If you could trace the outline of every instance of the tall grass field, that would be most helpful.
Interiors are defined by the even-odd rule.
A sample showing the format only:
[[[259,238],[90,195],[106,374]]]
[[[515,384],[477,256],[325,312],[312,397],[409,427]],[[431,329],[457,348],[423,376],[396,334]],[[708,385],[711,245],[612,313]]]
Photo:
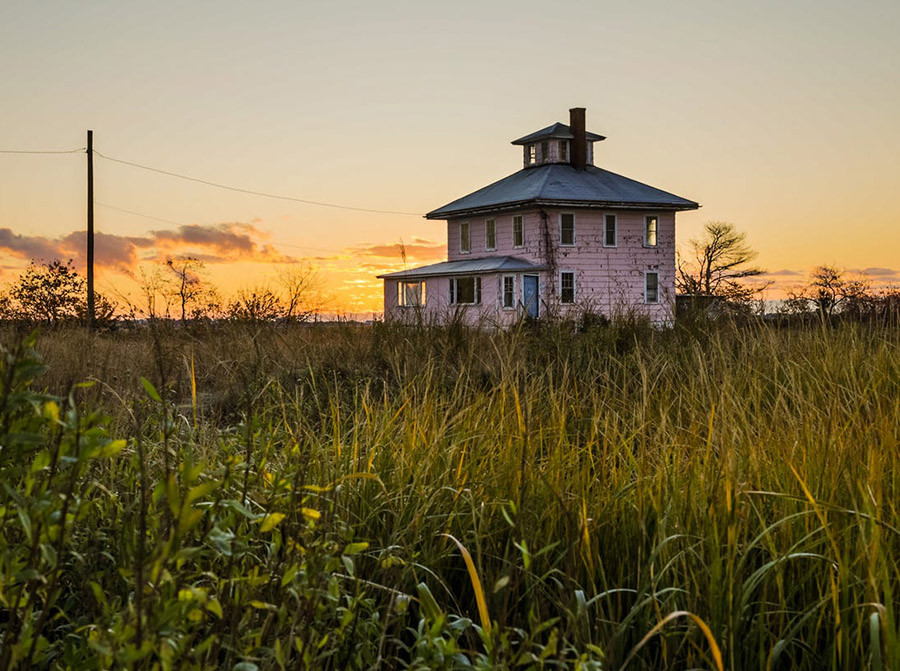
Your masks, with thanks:
[[[660,331],[626,323],[581,330],[550,324],[499,332],[376,324],[372,326],[216,326],[184,329],[161,325],[93,335],[74,329],[28,335],[6,330],[0,370],[0,671],[7,669],[677,669],[900,669],[900,328],[883,325],[695,325]]]

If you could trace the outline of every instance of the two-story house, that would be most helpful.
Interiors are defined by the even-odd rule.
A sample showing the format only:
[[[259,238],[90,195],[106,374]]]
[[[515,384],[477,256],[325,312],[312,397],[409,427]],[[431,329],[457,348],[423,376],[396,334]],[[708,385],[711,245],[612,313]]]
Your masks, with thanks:
[[[524,165],[520,171],[428,213],[425,218],[447,220],[448,261],[378,276],[384,280],[385,319],[402,319],[415,315],[442,317],[461,311],[467,322],[506,324],[525,316],[536,318],[546,315],[573,316],[586,310],[611,316],[619,314],[641,314],[660,324],[673,320],[675,296],[675,212],[699,208],[695,202],[594,166],[594,144],[606,138],[585,130],[585,108],[570,109],[570,125],[556,123],[512,142],[523,147]]]

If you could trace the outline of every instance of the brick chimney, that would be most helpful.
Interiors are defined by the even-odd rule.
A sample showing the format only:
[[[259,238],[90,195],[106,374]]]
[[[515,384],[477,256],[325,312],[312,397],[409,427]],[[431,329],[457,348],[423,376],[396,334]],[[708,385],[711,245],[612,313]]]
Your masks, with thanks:
[[[570,109],[570,129],[574,137],[570,154],[572,166],[579,170],[585,170],[587,162],[587,147],[585,117],[585,108],[576,107]]]

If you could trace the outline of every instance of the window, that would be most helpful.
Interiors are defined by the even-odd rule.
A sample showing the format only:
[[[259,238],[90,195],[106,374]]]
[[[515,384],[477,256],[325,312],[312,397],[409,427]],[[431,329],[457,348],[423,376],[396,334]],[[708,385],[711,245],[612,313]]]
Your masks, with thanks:
[[[559,161],[564,162],[568,161],[568,142],[560,139],[558,148],[559,154]]]
[[[460,253],[469,253],[471,248],[470,230],[470,226],[468,222],[461,222],[459,231],[460,233]]]
[[[489,219],[485,221],[485,246],[486,250],[494,250],[496,247],[496,240],[495,219]]]
[[[532,165],[536,163],[536,145],[532,144],[527,146],[527,160],[529,165]]]
[[[611,247],[617,246],[617,217],[613,214],[607,214],[604,218],[604,246]]]
[[[567,246],[573,246],[575,243],[575,219],[574,214],[560,214],[560,245]]]
[[[655,215],[649,215],[645,217],[645,228],[644,245],[648,247],[656,247],[658,244],[658,217]]]
[[[571,271],[562,271],[560,274],[560,302],[563,304],[573,304],[575,301],[575,273]]]
[[[654,271],[645,271],[645,303],[651,304],[655,304],[659,302],[659,287],[658,272]]]
[[[425,281],[419,281],[412,282],[408,281],[401,281],[398,285],[398,304],[402,307],[421,307],[425,305]]]
[[[546,162],[549,158],[549,147],[547,141],[541,141],[541,162]]]
[[[450,278],[450,303],[459,305],[474,304],[481,304],[481,278],[477,276],[472,277]]]
[[[515,280],[514,276],[502,276],[502,305],[504,309],[513,309],[515,306]]]
[[[523,216],[513,216],[513,247],[524,247],[524,239]]]

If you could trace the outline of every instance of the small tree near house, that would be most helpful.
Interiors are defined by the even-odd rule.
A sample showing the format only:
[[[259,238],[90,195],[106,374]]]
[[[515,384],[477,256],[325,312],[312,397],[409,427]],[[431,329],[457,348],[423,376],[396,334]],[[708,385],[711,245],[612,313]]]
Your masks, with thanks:
[[[738,231],[734,224],[727,222],[709,222],[705,225],[703,237],[689,241],[687,249],[678,255],[676,270],[676,288],[680,294],[692,297],[701,304],[719,301],[733,308],[748,310],[752,300],[769,284],[748,284],[745,280],[763,275],[765,270],[749,265],[756,257],[758,253],[750,247],[746,240],[746,233]]]

